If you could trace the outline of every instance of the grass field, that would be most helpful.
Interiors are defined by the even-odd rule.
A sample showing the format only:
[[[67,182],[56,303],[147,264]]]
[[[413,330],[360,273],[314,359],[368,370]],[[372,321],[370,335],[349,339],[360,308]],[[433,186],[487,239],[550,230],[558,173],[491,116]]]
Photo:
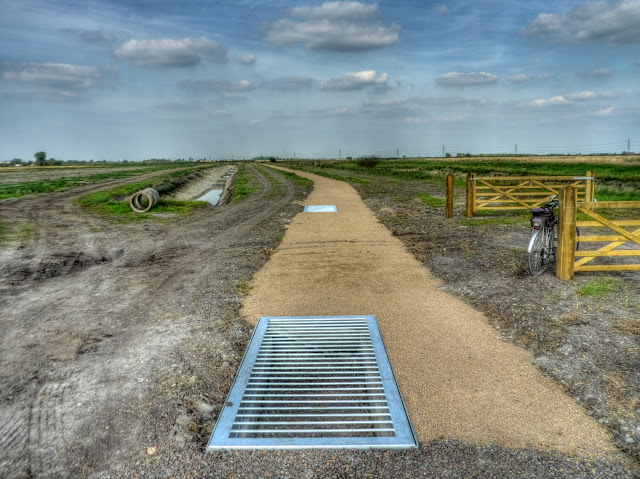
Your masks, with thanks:
[[[99,168],[97,173],[91,173],[91,168],[83,167],[74,168],[68,167],[38,168],[0,169],[0,200],[13,197],[19,197],[32,194],[47,193],[82,185],[95,184],[115,179],[124,179],[158,171],[182,168],[189,165],[179,164],[163,164],[161,165],[153,165],[123,168],[115,168],[111,171],[105,171],[105,168]]]
[[[582,159],[586,157],[531,157],[505,158],[425,159],[381,160],[375,168],[368,169],[358,165],[356,161],[334,161],[330,160],[297,162],[291,163],[306,169],[311,167],[316,173],[341,180],[340,171],[354,173],[358,177],[349,181],[366,182],[368,177],[384,177],[422,181],[444,185],[446,174],[455,174],[457,187],[464,187],[466,183],[466,174],[473,172],[480,176],[502,175],[509,176],[584,176],[587,171],[591,171],[596,179],[596,196],[598,200],[623,201],[640,201],[640,158],[622,157],[602,157]]]

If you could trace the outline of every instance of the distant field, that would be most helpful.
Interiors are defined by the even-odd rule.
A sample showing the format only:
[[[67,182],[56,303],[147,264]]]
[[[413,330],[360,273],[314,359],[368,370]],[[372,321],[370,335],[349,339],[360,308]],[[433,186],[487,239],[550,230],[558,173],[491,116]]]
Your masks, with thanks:
[[[481,176],[501,175],[522,176],[543,176],[547,175],[582,176],[590,170],[596,179],[596,197],[600,200],[640,200],[640,160],[639,156],[577,157],[557,157],[495,157],[432,159],[383,159],[371,170],[358,165],[357,161],[348,161],[326,160],[295,162],[290,164],[306,168],[310,167],[328,176],[337,174],[341,171],[356,175],[360,181],[369,177],[387,177],[405,180],[420,180],[444,185],[445,176],[450,173],[456,175],[456,186],[465,185],[465,177],[467,173],[474,172]]]
[[[18,197],[31,194],[47,193],[88,184],[95,184],[114,179],[123,179],[142,175],[158,171],[171,170],[193,166],[189,164],[163,164],[161,165],[140,165],[125,167],[40,167],[0,168],[0,200],[13,197]]]

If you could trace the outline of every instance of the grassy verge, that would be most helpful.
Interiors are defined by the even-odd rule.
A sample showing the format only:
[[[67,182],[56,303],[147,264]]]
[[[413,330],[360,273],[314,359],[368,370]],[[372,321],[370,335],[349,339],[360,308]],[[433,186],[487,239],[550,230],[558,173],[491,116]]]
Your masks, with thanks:
[[[282,175],[290,179],[296,183],[304,188],[308,188],[313,185],[313,181],[309,179],[305,178],[299,176],[294,173],[289,172],[280,170],[277,170],[277,173]]]
[[[241,165],[237,174],[236,180],[233,192],[232,201],[237,202],[241,201],[249,197],[257,188],[253,183],[253,177],[247,168],[245,164]]]
[[[46,180],[20,182],[5,184],[0,184],[0,199],[15,197],[19,197],[32,194],[49,193],[60,190],[88,184],[94,184],[114,179],[122,179],[171,168],[183,167],[184,165],[177,166],[155,165],[154,166],[124,170],[74,177],[58,178]]]
[[[181,201],[162,199],[157,204],[150,212],[139,214],[132,211],[128,203],[129,197],[136,192],[146,188],[153,188],[157,190],[161,197],[168,194],[178,186],[178,180],[202,168],[195,168],[190,170],[173,172],[153,178],[89,194],[79,198],[74,202],[84,209],[94,214],[113,217],[122,222],[163,218],[161,215],[187,215],[196,209],[208,205],[204,202],[192,201]]]

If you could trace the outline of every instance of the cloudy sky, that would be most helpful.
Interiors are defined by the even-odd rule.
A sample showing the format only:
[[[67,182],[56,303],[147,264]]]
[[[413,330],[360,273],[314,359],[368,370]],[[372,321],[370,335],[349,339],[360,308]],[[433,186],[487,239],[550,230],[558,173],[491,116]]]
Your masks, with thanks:
[[[423,0],[312,2],[241,0],[0,0],[0,162],[16,158],[30,159],[40,149],[61,160],[231,157],[238,158],[265,155],[309,157],[344,157],[375,153],[385,156],[436,156],[446,152],[513,152],[517,143],[520,153],[625,151],[630,137],[632,150],[640,151],[640,0],[601,1]]]

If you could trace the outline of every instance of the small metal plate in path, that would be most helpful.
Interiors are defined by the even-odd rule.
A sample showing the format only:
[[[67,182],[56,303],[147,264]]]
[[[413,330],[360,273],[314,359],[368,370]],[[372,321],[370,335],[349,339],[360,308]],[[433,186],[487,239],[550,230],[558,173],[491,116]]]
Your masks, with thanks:
[[[417,443],[403,402],[374,316],[334,316],[330,317],[264,317],[259,321],[207,446],[208,451],[239,449],[291,449],[308,448],[401,449],[417,447]]]
[[[337,207],[334,205],[315,205],[311,206],[305,206],[304,208],[304,212],[309,212],[313,213],[322,212],[337,212]]]

